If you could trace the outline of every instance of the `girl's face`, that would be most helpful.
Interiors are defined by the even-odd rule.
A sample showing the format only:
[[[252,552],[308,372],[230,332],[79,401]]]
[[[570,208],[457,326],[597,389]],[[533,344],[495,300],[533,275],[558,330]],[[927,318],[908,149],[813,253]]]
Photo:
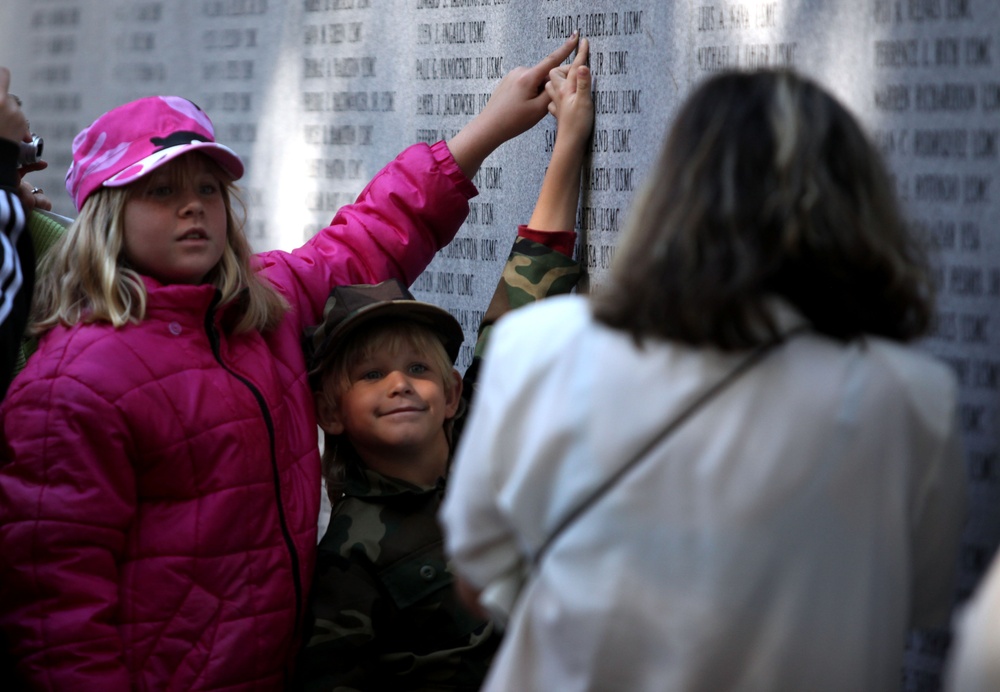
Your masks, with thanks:
[[[186,154],[155,170],[145,178],[133,184],[138,187],[126,203],[124,213],[124,237],[126,258],[134,269],[165,284],[175,283],[200,284],[221,259],[227,244],[227,213],[222,184],[210,162],[201,155]]]

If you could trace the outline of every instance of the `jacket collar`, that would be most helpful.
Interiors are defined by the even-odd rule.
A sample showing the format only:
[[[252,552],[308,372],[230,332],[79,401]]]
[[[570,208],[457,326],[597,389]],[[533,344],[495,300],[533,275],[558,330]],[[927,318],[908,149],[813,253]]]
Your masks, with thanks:
[[[780,296],[772,295],[766,299],[766,306],[774,320],[780,334],[786,336],[811,327],[809,320],[789,302]]]
[[[430,488],[421,486],[396,478],[383,475],[352,461],[346,465],[344,495],[361,498],[385,498],[405,496],[419,496],[437,492],[444,489],[445,478],[439,478],[436,485]]]
[[[164,284],[153,278],[141,275],[147,294],[147,316],[168,315],[171,319],[182,321],[183,315],[188,314],[198,323],[202,322],[207,313],[214,309],[216,313],[214,321],[219,324],[238,301],[239,297],[221,306],[217,304],[221,293],[212,284]]]

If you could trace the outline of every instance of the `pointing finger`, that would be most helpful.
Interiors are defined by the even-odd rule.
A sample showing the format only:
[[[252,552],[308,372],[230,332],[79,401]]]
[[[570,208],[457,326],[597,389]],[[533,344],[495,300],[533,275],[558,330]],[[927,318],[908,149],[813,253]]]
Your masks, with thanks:
[[[572,53],[578,42],[578,32],[574,31],[564,44],[550,54],[536,65],[535,68],[541,70],[543,74],[560,65]]]
[[[581,38],[579,44],[578,50],[572,64],[576,66],[584,65],[588,63],[589,55],[589,40],[586,38]]]

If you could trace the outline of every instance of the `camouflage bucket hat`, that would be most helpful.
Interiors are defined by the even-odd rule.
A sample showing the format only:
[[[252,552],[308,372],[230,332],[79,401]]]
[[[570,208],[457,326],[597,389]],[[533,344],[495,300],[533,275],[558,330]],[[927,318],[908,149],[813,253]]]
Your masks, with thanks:
[[[432,304],[416,300],[398,279],[393,279],[374,285],[361,284],[335,287],[331,292],[325,305],[323,323],[306,329],[303,343],[311,386],[318,388],[318,378],[326,362],[347,337],[359,328],[376,320],[390,318],[415,322],[430,328],[438,335],[453,363],[457,358],[460,347],[464,340],[464,333],[458,321],[445,310]]]

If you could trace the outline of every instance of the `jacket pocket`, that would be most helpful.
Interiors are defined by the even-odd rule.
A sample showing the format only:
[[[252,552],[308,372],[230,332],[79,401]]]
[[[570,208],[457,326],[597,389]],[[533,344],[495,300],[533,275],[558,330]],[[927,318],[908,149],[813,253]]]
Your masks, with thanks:
[[[453,576],[448,570],[443,555],[441,542],[436,542],[380,570],[380,578],[399,609],[405,609],[441,589],[449,588],[453,581]]]

